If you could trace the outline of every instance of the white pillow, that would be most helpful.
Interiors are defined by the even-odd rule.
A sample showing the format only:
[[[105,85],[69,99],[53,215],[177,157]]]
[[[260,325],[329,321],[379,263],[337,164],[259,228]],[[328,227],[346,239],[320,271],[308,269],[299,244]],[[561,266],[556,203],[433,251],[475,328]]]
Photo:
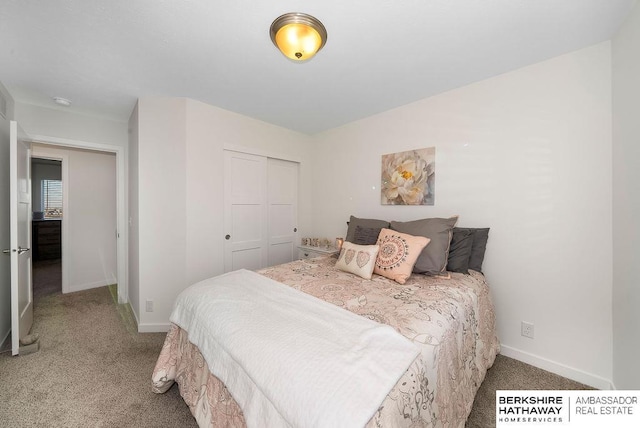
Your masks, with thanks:
[[[371,279],[377,256],[380,247],[377,245],[359,245],[346,241],[343,244],[342,249],[335,266],[339,269],[346,272],[352,273],[366,279]]]

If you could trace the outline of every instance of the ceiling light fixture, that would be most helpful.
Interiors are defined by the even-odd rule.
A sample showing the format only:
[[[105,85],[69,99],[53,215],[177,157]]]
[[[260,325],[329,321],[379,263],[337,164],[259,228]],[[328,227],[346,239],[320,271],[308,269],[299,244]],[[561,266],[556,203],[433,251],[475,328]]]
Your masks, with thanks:
[[[63,106],[68,107],[72,104],[71,100],[65,98],[59,97],[53,97],[53,101],[57,104]]]
[[[311,58],[325,45],[327,38],[327,33],[323,24],[316,18],[310,15],[302,13],[287,13],[275,19],[270,28],[270,33],[271,39],[278,49],[287,57],[295,61],[305,61]]]

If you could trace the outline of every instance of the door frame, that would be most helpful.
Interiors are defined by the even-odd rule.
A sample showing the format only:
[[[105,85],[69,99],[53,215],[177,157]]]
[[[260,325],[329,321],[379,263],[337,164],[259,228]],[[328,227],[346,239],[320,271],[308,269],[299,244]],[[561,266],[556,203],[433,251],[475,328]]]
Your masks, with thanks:
[[[127,186],[127,148],[122,146],[76,140],[40,135],[28,135],[32,143],[68,148],[91,150],[103,152],[114,153],[116,157],[116,190],[117,232],[117,284],[118,304],[128,303],[128,268],[127,263],[128,257]],[[62,269],[64,282],[68,276],[64,276],[66,267],[64,252]],[[66,238],[63,228],[63,239],[62,246],[63,252],[66,245]],[[63,181],[63,193],[67,190],[67,184]],[[60,158],[60,154],[55,154],[52,158]],[[63,167],[63,180],[65,176],[64,165]],[[40,154],[35,157],[43,156]],[[63,214],[63,223],[65,218]]]

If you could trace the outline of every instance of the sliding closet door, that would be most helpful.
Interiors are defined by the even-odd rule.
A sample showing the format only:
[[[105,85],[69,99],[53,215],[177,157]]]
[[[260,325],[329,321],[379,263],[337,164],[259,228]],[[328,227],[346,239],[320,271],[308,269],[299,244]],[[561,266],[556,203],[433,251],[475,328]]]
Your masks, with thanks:
[[[267,228],[267,158],[253,155],[225,150],[224,155],[224,224],[225,230],[224,243],[224,270],[227,272],[243,268],[253,270],[267,266],[268,241]]]
[[[245,268],[251,270],[293,261],[297,255],[297,240],[298,163],[255,155],[225,150],[224,155],[224,225],[225,229],[224,244],[224,272]]]
[[[268,200],[268,262],[270,266],[289,262],[295,259],[297,254],[297,210],[298,188],[298,163],[276,159],[269,158],[267,162]]]

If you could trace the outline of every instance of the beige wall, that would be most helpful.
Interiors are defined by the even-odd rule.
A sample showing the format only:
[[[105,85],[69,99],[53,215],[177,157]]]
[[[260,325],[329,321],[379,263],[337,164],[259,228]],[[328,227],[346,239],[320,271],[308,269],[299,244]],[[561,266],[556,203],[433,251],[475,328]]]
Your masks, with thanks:
[[[349,215],[396,220],[458,215],[462,226],[491,228],[484,268],[496,305],[498,330],[505,354],[595,386],[607,388],[612,375],[611,252],[611,44],[607,42],[492,78],[334,129],[314,137],[314,233],[320,236],[344,236]],[[435,206],[381,206],[380,201],[380,176],[381,154],[436,146],[436,179]],[[535,339],[523,338],[520,333],[521,320],[535,323]]]
[[[232,149],[271,157],[300,162],[300,185],[298,211],[298,228],[301,233],[311,228],[312,182],[311,168],[313,163],[310,153],[310,138],[305,135],[253,119],[194,100],[187,100],[187,206],[188,238],[187,261],[188,282],[192,283],[223,272],[222,238],[226,233],[223,229],[222,197],[224,193],[223,184],[223,148]],[[200,237],[202,233],[214,239],[205,240]]]
[[[0,81],[0,95],[3,99],[6,104],[6,114],[5,119],[9,120],[13,120],[15,116],[14,111],[15,102],[12,96],[3,84]]]
[[[613,50],[613,212],[613,332],[613,375],[616,388],[640,390],[640,370],[637,365],[640,360],[640,231],[640,132],[640,30],[640,3],[635,8],[612,42]]]
[[[133,218],[130,227],[131,235],[137,229],[138,254],[129,253],[129,267],[136,271],[133,258],[138,257],[139,309],[139,331],[160,331],[166,327],[173,303],[178,293],[188,285],[186,278],[186,135],[185,127],[186,115],[186,100],[178,98],[143,98],[138,101],[138,159],[137,172],[138,194],[138,218]],[[154,312],[145,312],[146,299],[154,302]]]
[[[301,231],[311,226],[311,162],[309,136],[271,125],[189,99],[148,97],[139,99],[138,108],[137,148],[130,147],[132,153],[137,152],[137,165],[130,165],[130,183],[138,188],[138,213],[132,219],[130,240],[137,243],[137,251],[129,253],[129,268],[131,273],[138,271],[139,297],[139,330],[144,331],[165,331],[168,327],[168,319],[176,296],[186,287],[202,279],[223,273],[223,153],[225,147],[299,161],[301,165],[301,179],[299,213]],[[145,312],[146,300],[153,300],[154,312]]]
[[[128,146],[127,123],[56,109],[17,102],[15,106],[16,119],[24,131],[31,137],[45,136],[94,143],[115,145],[124,147]]]

